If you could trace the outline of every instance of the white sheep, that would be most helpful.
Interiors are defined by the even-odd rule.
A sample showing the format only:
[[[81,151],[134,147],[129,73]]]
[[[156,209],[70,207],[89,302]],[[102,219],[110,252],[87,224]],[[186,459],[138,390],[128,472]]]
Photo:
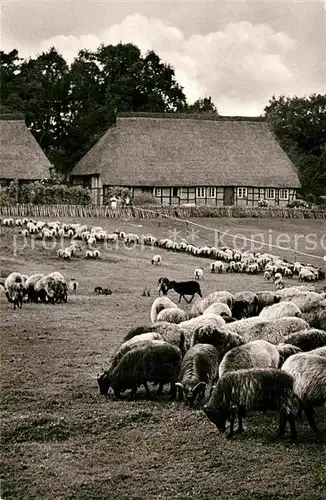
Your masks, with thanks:
[[[77,293],[79,286],[79,284],[77,280],[73,278],[71,278],[70,283],[69,281],[68,288],[69,290],[74,292]]]
[[[205,315],[213,313],[213,314],[227,316],[232,317],[232,314],[230,309],[227,304],[223,303],[216,302],[207,307],[203,312],[203,315]]]
[[[188,316],[186,312],[181,309],[177,307],[170,307],[165,309],[164,309],[158,313],[156,320],[157,321],[164,321],[166,322],[178,324],[187,320]]]
[[[194,276],[196,280],[203,279],[204,279],[204,275],[203,270],[202,268],[196,268],[194,272]]]
[[[85,254],[85,258],[89,259],[92,258],[93,258],[93,251],[89,250],[86,250]]]
[[[265,269],[264,276],[264,280],[266,281],[270,281],[272,277],[272,275],[270,271],[266,270]]]
[[[13,226],[14,224],[14,220],[11,218],[7,218],[2,220],[2,224],[7,227]]]
[[[288,301],[283,301],[285,302],[280,302],[266,307],[260,312],[259,317],[263,319],[271,320],[284,317],[301,317],[302,313],[298,306],[292,302]]]
[[[211,273],[216,273],[214,272],[222,273],[224,270],[224,265],[222,261],[215,261],[210,264],[210,269]]]
[[[158,254],[153,256],[151,262],[153,266],[153,264],[157,265],[161,265],[161,256]]]
[[[158,315],[162,310],[169,308],[177,308],[179,309],[177,305],[170,299],[166,296],[161,296],[163,297],[158,297],[154,300],[152,305],[150,314],[151,322],[153,323],[157,321]]]
[[[98,259],[102,256],[101,255],[100,251],[95,249],[94,251],[93,249],[93,259]]]

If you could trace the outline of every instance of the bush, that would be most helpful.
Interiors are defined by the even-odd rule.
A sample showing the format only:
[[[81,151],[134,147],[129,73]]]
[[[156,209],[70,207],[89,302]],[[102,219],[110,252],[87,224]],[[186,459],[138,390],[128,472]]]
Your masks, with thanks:
[[[0,201],[1,205],[14,204],[17,202],[25,204],[62,204],[83,205],[87,205],[91,203],[91,195],[89,190],[78,186],[69,186],[65,184],[43,181],[22,185],[18,188],[13,181],[8,187],[3,188],[0,193]]]
[[[142,194],[135,196],[133,200],[133,204],[137,206],[141,206],[150,204],[155,205],[159,204],[158,203],[158,201],[152,194],[148,193],[142,193]]]

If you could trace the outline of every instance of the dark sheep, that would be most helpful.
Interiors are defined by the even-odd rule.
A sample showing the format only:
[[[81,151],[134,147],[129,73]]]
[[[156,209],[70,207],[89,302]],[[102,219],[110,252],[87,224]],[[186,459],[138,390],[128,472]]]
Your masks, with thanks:
[[[103,293],[103,288],[100,286],[98,286],[94,288],[94,293],[98,295]]]
[[[9,289],[5,291],[5,295],[8,301],[8,302],[13,303],[15,311],[16,307],[20,308],[21,310],[24,297],[24,295],[25,291],[22,283],[13,283],[7,288]]]
[[[263,411],[270,410],[280,412],[279,431],[279,435],[283,436],[285,432],[287,423],[289,420],[291,433],[291,441],[296,441],[296,434],[294,410],[296,406],[296,399],[293,392],[293,380],[292,376],[276,368],[252,368],[254,369],[240,370],[226,373],[218,382],[207,405],[203,408],[206,415],[216,426],[220,432],[225,432],[226,428],[226,421],[230,419],[230,430],[227,437],[232,438],[235,432],[242,433],[244,429],[242,421],[248,411]],[[238,429],[234,432],[234,427],[236,416],[238,416]]]
[[[232,309],[232,316],[239,320],[245,318],[251,317],[256,315],[258,310],[258,298],[255,293],[247,291],[239,292],[234,295],[234,303]]]
[[[299,348],[303,351],[309,351],[326,345],[326,331],[315,329],[308,330],[304,330],[291,334],[283,338],[283,343],[290,344]]]
[[[179,389],[179,393],[182,398],[185,396],[186,404],[193,405],[196,399],[200,403],[205,396],[205,389],[207,384],[214,382],[217,375],[219,356],[215,347],[208,344],[196,344],[187,351],[182,361],[179,379],[176,385]]]
[[[167,285],[167,291],[173,289],[177,293],[179,294],[179,298],[178,303],[180,303],[182,296],[187,303],[191,303],[196,293],[197,294],[201,297],[202,297],[202,295],[199,283],[196,281],[186,281],[182,282],[170,281]],[[188,301],[185,296],[191,296],[191,297],[189,301]]]
[[[177,347],[173,346],[166,342],[157,340],[138,347],[124,354],[117,366],[110,370],[105,372],[97,378],[101,394],[107,395],[109,387],[112,388],[116,397],[120,398],[122,392],[131,389],[131,396],[134,400],[138,386],[144,385],[148,397],[152,396],[147,384],[149,382],[160,384],[156,395],[162,394],[163,386],[169,382],[171,385],[171,399],[175,399],[176,391],[175,383],[178,379],[181,363],[181,352]]]
[[[148,324],[150,325],[144,325],[136,327],[130,329],[123,339],[123,342],[125,342],[138,335],[149,332],[154,331],[153,324]]]
[[[227,352],[235,347],[237,347],[244,344],[245,342],[241,336],[233,332],[229,332],[225,329],[215,327],[208,325],[204,326],[201,326],[197,328],[193,336],[192,345],[195,345],[199,343],[204,344],[210,344],[214,346],[217,350],[219,354],[221,360],[226,353]]]

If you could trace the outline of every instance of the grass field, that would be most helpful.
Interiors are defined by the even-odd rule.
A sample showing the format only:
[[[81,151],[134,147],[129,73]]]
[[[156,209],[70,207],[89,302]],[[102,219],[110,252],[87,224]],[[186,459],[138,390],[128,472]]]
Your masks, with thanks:
[[[0,299],[1,327],[2,425],[2,499],[61,499],[150,500],[154,499],[245,500],[279,500],[284,499],[319,500],[326,499],[325,443],[317,443],[305,420],[298,423],[298,445],[276,439],[277,417],[273,414],[252,414],[246,420],[246,433],[228,442],[206,418],[200,409],[188,409],[178,402],[169,402],[167,392],[159,401],[146,401],[141,390],[138,401],[116,401],[111,397],[107,400],[99,395],[96,376],[107,364],[111,355],[131,327],[148,323],[151,304],[156,295],[157,279],[162,276],[178,279],[191,279],[194,268],[200,265],[205,268],[205,280],[201,283],[203,294],[225,289],[231,291],[272,289],[273,285],[263,281],[262,275],[252,277],[245,275],[212,275],[208,273],[209,261],[161,250],[162,267],[150,266],[151,248],[119,249],[102,249],[101,261],[88,261],[78,258],[69,263],[57,260],[56,249],[44,249],[38,240],[33,251],[30,245],[13,252],[13,230],[1,229],[1,277],[15,270],[25,273],[60,271],[69,279],[73,277],[79,281],[80,287],[77,295],[69,295],[68,303],[59,305],[24,304],[22,310],[14,311],[4,298]],[[312,253],[320,257],[326,253],[321,244],[325,230],[323,221],[227,220],[199,220],[201,224],[250,236],[258,232],[268,237],[272,228],[275,239],[279,233],[287,233],[292,243],[296,234],[314,233],[320,244]],[[182,223],[149,221],[106,221],[96,219],[83,221],[90,225],[122,229],[139,234],[169,235],[172,230],[185,231]],[[211,231],[200,230],[195,236],[197,245],[206,242],[213,244]],[[112,289],[112,296],[94,296],[93,289],[97,284]],[[326,431],[326,408],[316,410],[317,420]],[[152,289],[152,297],[141,297],[145,284]],[[307,251],[302,238],[298,250]],[[280,254],[293,259],[293,252]]]

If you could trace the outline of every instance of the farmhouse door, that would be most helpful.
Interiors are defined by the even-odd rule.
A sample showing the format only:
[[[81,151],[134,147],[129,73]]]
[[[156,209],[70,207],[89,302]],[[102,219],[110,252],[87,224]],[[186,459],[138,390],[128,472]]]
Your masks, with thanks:
[[[234,188],[232,187],[225,187],[224,190],[224,197],[223,202],[224,206],[230,206],[234,205]]]

